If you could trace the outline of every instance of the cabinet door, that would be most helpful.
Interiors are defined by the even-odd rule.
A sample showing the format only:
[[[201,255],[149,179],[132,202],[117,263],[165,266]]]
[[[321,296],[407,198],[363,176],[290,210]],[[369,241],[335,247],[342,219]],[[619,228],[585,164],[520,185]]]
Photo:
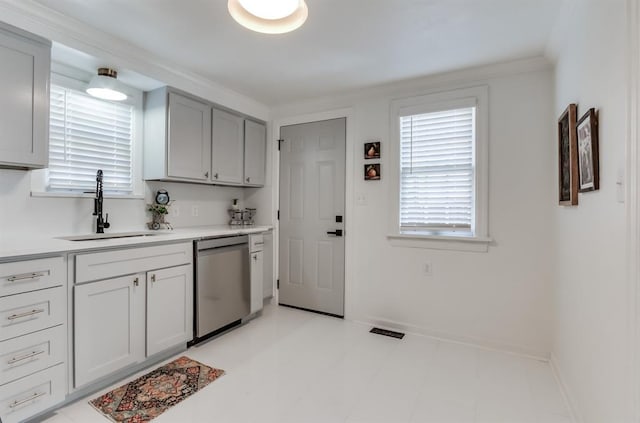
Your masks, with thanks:
[[[33,168],[46,167],[48,161],[49,89],[50,47],[5,31],[0,27],[0,93],[0,135],[0,165]]]
[[[263,255],[263,251],[251,253],[251,265],[250,269],[251,285],[251,308],[250,312],[253,314],[263,308],[263,279],[264,275],[263,262],[264,264]]]
[[[212,130],[212,182],[217,183],[235,184],[239,185],[242,184],[243,172],[243,157],[244,139],[243,120],[242,118],[220,110],[213,109]]]
[[[144,359],[145,309],[145,274],[139,274],[74,286],[74,341],[75,387],[79,387]]]
[[[169,93],[168,122],[168,156],[167,173],[169,177],[205,181],[209,180],[211,149],[211,109],[209,105],[194,100],[175,93]]]
[[[245,120],[245,135],[244,158],[244,185],[261,186],[265,185],[266,151],[266,126],[249,120]]]
[[[193,274],[191,265],[185,265],[147,273],[147,357],[177,345],[184,345],[193,338]]]
[[[273,270],[273,236],[272,232],[268,232],[263,234],[263,243],[264,241],[263,250],[263,263],[264,269],[263,273],[264,277],[263,282],[263,295],[265,299],[273,297],[273,287],[274,283]]]

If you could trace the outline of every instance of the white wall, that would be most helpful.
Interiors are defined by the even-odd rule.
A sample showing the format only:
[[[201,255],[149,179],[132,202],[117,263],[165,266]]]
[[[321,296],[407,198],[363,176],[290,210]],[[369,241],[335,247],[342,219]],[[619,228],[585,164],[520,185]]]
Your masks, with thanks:
[[[556,318],[554,322],[553,353],[555,363],[561,373],[575,411],[586,422],[628,422],[628,386],[626,377],[630,372],[629,361],[628,324],[629,310],[627,305],[625,205],[616,201],[616,179],[625,162],[627,86],[626,63],[626,6],[624,0],[583,0],[571,3],[560,20],[562,27],[556,34],[551,50],[557,61],[555,77],[555,113],[558,117],[570,102],[578,103],[579,117],[592,106],[600,110],[600,191],[579,195],[579,207],[555,207],[552,219],[555,250],[554,282]]]
[[[486,344],[492,346],[548,357],[551,344],[551,244],[552,230],[549,224],[555,198],[551,190],[555,165],[549,143],[552,138],[553,104],[552,74],[549,67],[535,60],[503,66],[491,67],[408,82],[338,99],[321,99],[307,103],[284,106],[272,111],[273,120],[351,106],[354,114],[354,144],[348,145],[356,159],[346,167],[355,180],[354,189],[347,192],[347,202],[353,202],[354,215],[345,217],[355,223],[347,236],[353,240],[351,274],[347,274],[347,317],[415,331]],[[384,172],[389,166],[387,154],[391,100],[445,89],[488,84],[490,93],[490,234],[495,241],[487,254],[398,247],[391,246],[387,238],[389,214],[392,207],[390,186]],[[369,139],[382,139],[382,180],[378,182],[363,182],[363,142]],[[433,275],[427,278],[421,271],[426,260],[432,263]],[[367,205],[355,205],[356,196],[365,196]]]

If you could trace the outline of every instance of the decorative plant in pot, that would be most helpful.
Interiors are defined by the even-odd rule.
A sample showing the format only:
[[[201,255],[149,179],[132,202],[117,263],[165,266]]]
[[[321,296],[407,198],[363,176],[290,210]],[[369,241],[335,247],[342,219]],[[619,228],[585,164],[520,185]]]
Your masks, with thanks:
[[[168,229],[172,229],[170,223],[165,221],[165,217],[169,212],[169,204],[164,205],[158,204],[147,204],[147,210],[152,213],[152,222],[148,223],[149,228],[155,230],[160,229],[164,224]]]

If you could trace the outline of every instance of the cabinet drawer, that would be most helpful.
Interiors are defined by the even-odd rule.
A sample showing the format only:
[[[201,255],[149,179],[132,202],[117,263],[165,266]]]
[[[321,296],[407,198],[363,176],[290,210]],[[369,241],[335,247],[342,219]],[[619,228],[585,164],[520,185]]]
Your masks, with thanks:
[[[252,234],[249,236],[250,250],[251,252],[260,251],[264,250],[263,249],[264,243],[263,235],[261,234]]]
[[[150,247],[126,249],[79,255],[75,259],[76,273],[75,277],[76,283],[80,283],[126,275],[191,263],[193,259],[192,243],[180,243]]]
[[[66,274],[63,257],[48,258],[7,263],[0,264],[0,297],[10,295],[53,287],[63,285],[66,279]]]
[[[66,300],[65,296],[66,290],[62,287],[57,287],[43,290],[0,298],[0,341],[12,338],[55,326],[63,323],[66,315]]]
[[[63,401],[65,397],[65,369],[63,363],[53,367],[4,385],[0,386],[0,417],[3,423],[14,423],[21,422]]]
[[[63,362],[65,355],[66,333],[64,325],[60,325],[53,328],[40,331],[8,340],[0,342],[0,385],[20,378]]]

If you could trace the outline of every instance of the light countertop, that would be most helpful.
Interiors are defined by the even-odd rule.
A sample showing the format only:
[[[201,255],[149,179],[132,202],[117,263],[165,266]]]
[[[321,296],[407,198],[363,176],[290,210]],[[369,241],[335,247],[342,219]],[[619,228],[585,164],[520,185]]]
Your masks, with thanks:
[[[171,230],[145,231],[136,232],[153,234],[153,236],[146,236],[80,241],[73,241],[61,239],[66,234],[61,234],[60,237],[54,236],[26,236],[6,237],[0,236],[0,261],[6,261],[21,257],[41,255],[51,255],[118,247],[128,247],[149,244],[197,240],[203,238],[255,233],[263,232],[271,230],[272,226],[256,226],[234,227],[225,225],[178,228]]]

